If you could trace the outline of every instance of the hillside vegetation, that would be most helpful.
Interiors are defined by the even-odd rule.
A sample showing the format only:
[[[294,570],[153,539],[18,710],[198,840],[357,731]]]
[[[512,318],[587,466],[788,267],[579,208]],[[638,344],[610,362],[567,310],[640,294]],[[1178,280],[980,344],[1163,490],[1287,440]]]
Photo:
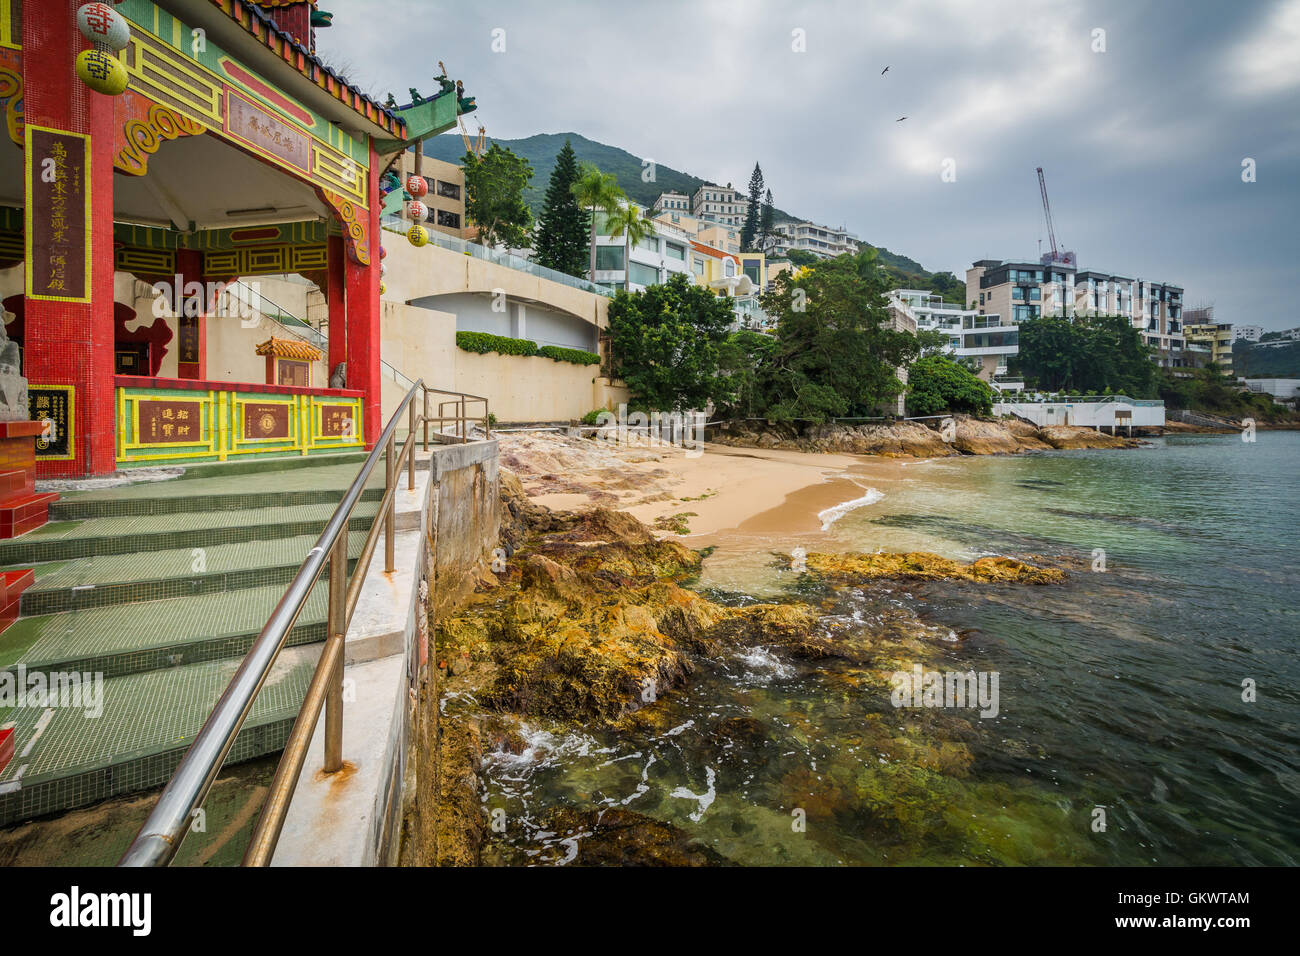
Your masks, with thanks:
[[[535,173],[522,196],[536,218],[541,215],[547,186],[564,143],[569,140],[579,163],[591,163],[616,177],[619,187],[637,203],[649,207],[662,191],[675,191],[692,195],[706,180],[660,163],[656,163],[655,182],[642,181],[642,158],[620,148],[593,141],[575,132],[534,135],[519,139],[488,139],[488,144],[496,143],[528,161]],[[912,258],[875,246],[879,264],[898,286],[925,289],[944,295],[946,301],[964,304],[965,283],[950,272],[931,273]],[[432,137],[425,145],[426,155],[448,162],[460,164],[465,154],[464,143],[458,133]],[[774,207],[773,222],[799,220],[804,217]],[[733,182],[734,187],[743,191],[745,183]]]

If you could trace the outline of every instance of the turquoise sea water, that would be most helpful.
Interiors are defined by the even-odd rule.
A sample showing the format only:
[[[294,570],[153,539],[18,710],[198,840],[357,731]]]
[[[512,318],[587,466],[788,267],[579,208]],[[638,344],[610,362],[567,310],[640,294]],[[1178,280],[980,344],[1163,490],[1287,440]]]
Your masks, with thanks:
[[[813,587],[768,554],[713,554],[698,587],[717,600],[741,602],[778,593],[821,604],[828,623],[883,643],[866,658],[805,661],[766,647],[703,663],[688,689],[661,699],[657,718],[639,733],[576,733],[531,725],[525,755],[489,755],[485,806],[505,810],[506,833],[495,835],[488,857],[510,862],[563,863],[580,834],[549,832],[543,821],[549,808],[623,806],[675,824],[735,862],[750,864],[1296,864],[1300,859],[1300,681],[1296,493],[1300,432],[1260,432],[1253,444],[1234,436],[1171,436],[1141,450],[1092,451],[918,462],[880,490],[884,497],[839,519],[829,533],[841,550],[930,550],[967,560],[983,554],[1048,555],[1072,562],[1065,585],[999,587],[944,583],[831,590]],[[998,715],[984,720],[971,708],[896,709],[882,676],[915,658],[931,669],[998,673]],[[1243,681],[1254,681],[1257,699],[1243,702]],[[798,541],[772,543],[787,553]]]

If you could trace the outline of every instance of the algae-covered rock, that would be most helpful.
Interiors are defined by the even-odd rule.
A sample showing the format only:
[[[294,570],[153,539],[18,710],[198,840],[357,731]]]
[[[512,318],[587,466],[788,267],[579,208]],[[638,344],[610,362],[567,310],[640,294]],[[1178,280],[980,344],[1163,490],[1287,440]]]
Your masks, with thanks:
[[[475,866],[479,864],[482,846],[487,835],[487,819],[480,804],[481,785],[477,774],[482,758],[482,745],[477,721],[459,715],[440,717],[436,739],[436,759],[431,763],[435,769],[425,813],[432,811],[431,838],[427,841],[428,865],[443,866]]]
[[[809,553],[806,557],[806,566],[813,573],[835,581],[860,582],[876,579],[930,580],[961,580],[985,583],[1013,583],[1040,584],[1059,583],[1065,579],[1064,572],[1059,569],[1040,567],[1007,557],[982,557],[968,565],[926,552],[893,553],[883,552],[875,554],[846,553],[842,554]]]
[[[561,862],[571,866],[669,866],[708,867],[728,865],[728,860],[709,847],[693,842],[682,828],[624,808],[589,810],[562,808],[548,813],[541,823],[545,830],[555,834],[555,841],[565,854],[561,858],[544,862]]]

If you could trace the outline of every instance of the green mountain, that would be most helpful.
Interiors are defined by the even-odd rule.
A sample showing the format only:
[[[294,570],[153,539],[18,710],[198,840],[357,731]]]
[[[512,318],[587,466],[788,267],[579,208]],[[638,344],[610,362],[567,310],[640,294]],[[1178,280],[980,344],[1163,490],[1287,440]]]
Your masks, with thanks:
[[[536,217],[541,212],[546,188],[555,164],[555,158],[566,139],[570,140],[578,161],[594,163],[603,171],[615,175],[621,188],[636,202],[649,207],[662,191],[675,191],[692,195],[706,180],[657,162],[655,182],[642,182],[642,159],[623,149],[593,141],[579,134],[570,133],[538,134],[520,139],[488,139],[487,143],[496,142],[529,161],[534,172],[530,187],[525,191],[524,198]],[[960,302],[964,296],[964,283],[949,273],[930,273],[914,260],[877,246],[881,263],[889,267],[903,285],[914,288],[928,288],[954,302]],[[434,158],[459,164],[465,155],[464,143],[459,133],[436,136],[425,142],[425,154]],[[774,221],[800,221],[801,217],[774,208]],[[735,186],[744,192],[745,182]],[[746,169],[752,168],[747,161],[741,165]]]
[[[1233,369],[1235,374],[1250,378],[1266,378],[1270,377],[1289,378],[1300,377],[1300,342],[1293,342],[1282,345],[1254,344],[1240,339],[1233,343]]]
[[[593,141],[576,133],[538,134],[521,139],[487,139],[487,145],[495,142],[529,161],[534,171],[532,182],[524,197],[534,214],[540,213],[546,188],[555,163],[555,158],[566,139],[571,140],[578,161],[594,163],[603,171],[615,175],[621,188],[637,203],[650,207],[661,192],[676,191],[691,195],[707,181],[657,162],[654,182],[642,182],[642,159],[622,149]],[[464,143],[459,134],[443,134],[425,142],[426,155],[449,162],[460,163],[465,153]],[[773,210],[777,222],[796,218],[779,210]]]

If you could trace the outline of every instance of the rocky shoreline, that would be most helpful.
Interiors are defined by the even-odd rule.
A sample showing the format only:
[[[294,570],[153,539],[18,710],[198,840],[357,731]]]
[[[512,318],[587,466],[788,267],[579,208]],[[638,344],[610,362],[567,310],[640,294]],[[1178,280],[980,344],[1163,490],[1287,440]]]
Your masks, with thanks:
[[[1012,454],[1071,449],[1135,448],[1143,444],[1141,439],[1103,433],[1090,428],[1066,425],[1039,427],[1018,419],[987,420],[956,414],[948,441],[938,427],[915,421],[854,425],[830,423],[800,425],[789,423],[735,422],[719,426],[707,436],[714,443],[732,446],[899,457],[930,458],[969,455]]]
[[[551,511],[532,502],[514,474],[502,468],[502,547],[508,555],[504,572],[486,575],[464,605],[433,624],[438,710],[432,748],[434,792],[423,797],[435,809],[422,822],[421,859],[407,861],[427,865],[479,865],[493,842],[480,771],[489,758],[525,755],[524,721],[617,732],[671,719],[671,692],[688,684],[703,661],[760,645],[808,662],[835,658],[862,668],[861,681],[888,695],[888,674],[944,653],[929,628],[903,610],[872,629],[851,629],[824,617],[822,606],[806,596],[813,591],[866,585],[874,581],[964,581],[980,585],[1061,583],[1066,572],[999,556],[964,564],[928,554],[808,554],[787,599],[774,603],[723,606],[686,587],[700,570],[703,554],[659,537],[629,514],[602,508],[576,512]],[[664,822],[626,810],[575,807],[552,810],[547,828],[583,834],[577,865],[613,860],[648,865],[716,865],[728,862]],[[971,759],[959,742],[909,740],[907,752],[928,772],[963,774]],[[505,848],[495,847],[491,863],[523,863]],[[789,567],[790,555],[773,555],[773,561]]]

